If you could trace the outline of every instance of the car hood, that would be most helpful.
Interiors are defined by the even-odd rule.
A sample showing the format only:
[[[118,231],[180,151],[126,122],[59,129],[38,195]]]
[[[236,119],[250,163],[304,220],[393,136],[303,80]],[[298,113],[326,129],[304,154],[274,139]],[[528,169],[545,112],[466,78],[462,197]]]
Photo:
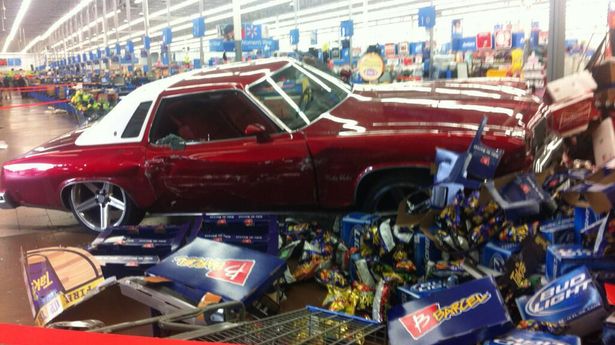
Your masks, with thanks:
[[[311,126],[312,130],[339,131],[349,135],[353,132],[383,133],[400,130],[443,131],[468,130],[472,131],[476,130],[483,117],[488,116],[488,130],[502,132],[508,135],[515,133],[520,135],[526,128],[528,122],[537,112],[541,100],[531,95],[516,83],[511,81],[504,83],[487,80],[477,81],[414,83],[386,86],[366,87],[356,88],[352,94],[329,112],[324,114]]]

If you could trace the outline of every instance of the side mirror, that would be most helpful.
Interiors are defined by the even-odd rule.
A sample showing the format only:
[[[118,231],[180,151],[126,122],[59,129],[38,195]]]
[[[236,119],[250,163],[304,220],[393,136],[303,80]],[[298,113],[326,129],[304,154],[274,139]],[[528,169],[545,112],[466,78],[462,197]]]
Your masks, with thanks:
[[[250,124],[245,128],[244,133],[247,136],[256,136],[257,142],[262,143],[269,142],[271,139],[264,126],[260,124],[256,123],[252,124]]]

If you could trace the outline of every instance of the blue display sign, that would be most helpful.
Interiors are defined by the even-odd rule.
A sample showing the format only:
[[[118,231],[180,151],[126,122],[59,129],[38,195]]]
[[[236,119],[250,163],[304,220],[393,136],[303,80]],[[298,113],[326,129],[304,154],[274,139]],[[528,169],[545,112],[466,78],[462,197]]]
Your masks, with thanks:
[[[512,36],[512,48],[521,48],[524,46],[525,40],[524,33],[522,32],[515,32],[517,33],[512,33],[511,38]]]
[[[87,55],[88,54],[84,53],[82,55],[82,61],[85,62],[87,61]]]
[[[115,55],[121,55],[121,45],[118,43],[116,43],[115,46]]]
[[[267,52],[275,51],[279,50],[279,40],[270,39],[252,40],[244,40],[241,42],[243,51],[262,50],[260,51]],[[233,41],[226,41],[222,39],[210,39],[209,42],[209,47],[211,52],[229,52],[234,51],[235,45]]]
[[[341,21],[340,28],[340,33],[341,37],[349,37],[353,36],[353,21],[351,20],[343,20],[345,21]]]
[[[432,28],[435,26],[436,16],[436,11],[435,6],[427,6],[429,7],[424,7],[419,9],[418,14],[418,23],[419,27]]]
[[[94,51],[90,51],[89,54],[89,60],[92,61],[96,58],[95,57]]]
[[[422,54],[422,52],[424,44],[423,42],[413,42],[409,44],[409,50],[411,55]]]
[[[193,60],[193,65],[194,69],[198,69],[202,68],[201,60],[197,58]]]
[[[105,56],[108,57],[112,55],[111,52],[111,51],[110,47],[105,47]]]
[[[151,38],[148,36],[144,36],[143,39],[144,48],[145,50],[149,50],[151,46]]]
[[[261,40],[262,38],[262,25],[258,24],[243,24],[242,31],[242,39],[251,40]]]
[[[192,20],[193,27],[192,29],[193,37],[203,37],[205,34],[205,18],[201,16]]]
[[[299,42],[299,29],[295,28],[296,29],[291,29],[289,34],[290,38],[290,44],[293,45],[297,45]]]
[[[461,39],[461,51],[475,51],[477,50],[476,41],[476,37],[472,36],[473,37],[466,37]]]
[[[172,29],[169,27],[162,29],[162,37],[163,43],[167,45],[172,43]]]
[[[97,59],[103,58],[102,57],[102,51],[101,49],[97,49],[96,51],[96,55]]]

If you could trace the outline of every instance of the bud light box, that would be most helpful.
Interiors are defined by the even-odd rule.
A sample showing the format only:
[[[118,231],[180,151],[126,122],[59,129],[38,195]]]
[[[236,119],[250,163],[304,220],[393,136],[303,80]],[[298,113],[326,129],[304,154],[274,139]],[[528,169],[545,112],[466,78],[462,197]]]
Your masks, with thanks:
[[[359,213],[351,213],[342,218],[341,236],[342,241],[349,247],[359,247],[362,234],[368,230],[372,226],[376,225],[379,218],[379,216],[373,214]]]
[[[424,275],[426,272],[427,265],[429,261],[437,262],[441,257],[441,253],[436,247],[434,243],[422,233],[418,232],[415,232],[414,239],[414,262],[417,270],[417,274],[420,276]]]
[[[581,345],[581,341],[579,337],[568,335],[561,335],[557,336],[548,333],[523,330],[516,329],[504,335],[483,343],[483,345]]]
[[[472,344],[489,339],[509,331],[512,327],[511,319],[505,307],[501,296],[492,277],[478,279],[448,289],[443,291],[435,292],[423,298],[393,307],[388,314],[388,337],[390,345],[427,344]]]
[[[547,241],[551,244],[571,244],[575,242],[575,218],[559,218],[561,219],[550,220],[545,222],[541,222],[540,227],[540,232]]]
[[[148,274],[164,277],[174,281],[172,288],[196,304],[206,292],[222,296],[226,300],[240,301],[247,305],[251,303],[266,293],[276,279],[282,276],[285,268],[285,262],[277,257],[257,251],[201,238],[198,238],[168,257],[157,265],[147,270]]]
[[[271,254],[272,255],[278,255],[278,239],[279,233],[277,217],[273,215],[255,214],[206,214],[204,220],[203,231],[198,235],[203,238],[248,248]]]
[[[523,320],[533,319],[540,322],[563,323],[567,333],[583,336],[591,333],[600,330],[603,320],[607,314],[601,295],[588,269],[583,266],[569,272],[544,286],[531,297],[525,296],[519,297],[516,302]]]
[[[545,274],[547,279],[551,280],[569,272],[578,267],[585,265],[591,270],[604,271],[615,270],[615,260],[603,257],[597,257],[593,255],[592,250],[588,249],[576,244],[570,245],[549,245],[547,249],[545,266]]]
[[[448,286],[446,282],[442,280],[430,280],[423,282],[417,283],[413,285],[407,285],[397,288],[398,296],[399,300],[403,303],[429,296],[434,293],[444,290],[448,288]]]
[[[517,253],[520,249],[520,243],[502,243],[490,241],[485,246],[482,250],[481,258],[480,263],[484,266],[498,272],[504,272],[504,267],[505,263],[513,254]]]

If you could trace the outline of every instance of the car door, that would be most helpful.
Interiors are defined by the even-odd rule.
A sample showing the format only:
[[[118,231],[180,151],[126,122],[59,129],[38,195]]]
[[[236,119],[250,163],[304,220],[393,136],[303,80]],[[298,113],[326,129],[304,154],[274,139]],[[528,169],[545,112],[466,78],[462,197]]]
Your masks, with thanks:
[[[240,90],[201,93],[163,98],[156,113],[152,126],[145,165],[146,174],[158,196],[158,201],[153,207],[155,211],[181,212],[192,211],[232,211],[297,209],[316,206],[316,192],[313,165],[303,135],[299,133],[290,134],[282,131]],[[176,147],[181,145],[168,145],[178,138],[186,141],[185,147]]]

